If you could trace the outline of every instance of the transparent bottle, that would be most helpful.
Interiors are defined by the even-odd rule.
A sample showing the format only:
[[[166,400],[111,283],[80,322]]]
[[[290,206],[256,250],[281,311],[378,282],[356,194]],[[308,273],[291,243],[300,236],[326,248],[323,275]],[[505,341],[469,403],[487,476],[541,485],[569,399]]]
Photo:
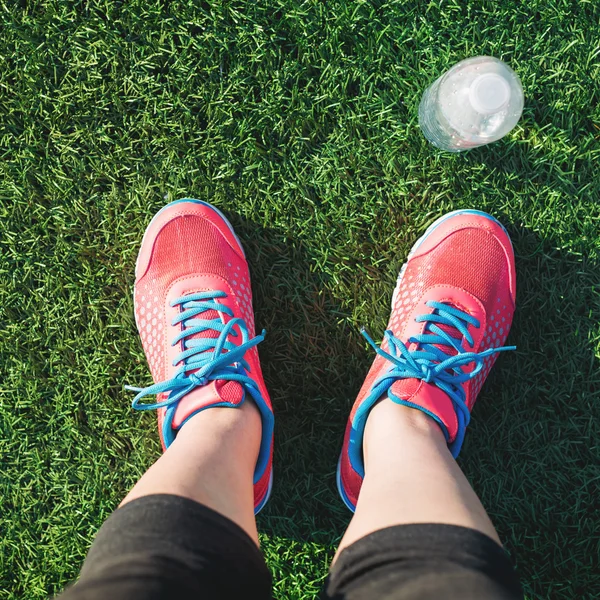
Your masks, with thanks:
[[[521,83],[516,73],[505,63],[495,58],[486,56],[478,56],[459,62],[427,88],[423,95],[419,108],[419,124],[425,137],[434,145],[444,150],[458,152],[491,143],[501,138],[514,128],[521,115],[524,101]]]

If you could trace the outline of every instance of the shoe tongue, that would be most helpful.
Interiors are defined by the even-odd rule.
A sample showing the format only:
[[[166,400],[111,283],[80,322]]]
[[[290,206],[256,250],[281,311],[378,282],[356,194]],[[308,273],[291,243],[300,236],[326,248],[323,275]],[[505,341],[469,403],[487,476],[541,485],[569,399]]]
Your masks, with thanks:
[[[205,385],[196,388],[187,394],[179,401],[171,424],[174,429],[179,429],[187,419],[200,410],[223,404],[232,407],[242,405],[245,395],[245,391],[242,385],[236,381],[218,380],[212,380]],[[186,341],[195,339],[218,338],[220,334],[218,330],[208,329],[202,332],[187,337]],[[204,320],[222,319],[222,314],[213,309],[201,313],[193,318]],[[192,370],[187,373],[192,374],[198,370]]]
[[[448,395],[432,383],[426,383],[419,379],[414,378],[398,380],[391,386],[390,391],[393,395],[402,400],[418,406],[436,415],[446,427],[450,436],[449,442],[453,441],[458,429],[458,425],[454,407]],[[437,327],[452,338],[457,339],[457,331],[454,326],[443,323],[434,323]],[[455,356],[458,352],[451,346],[444,344],[434,344],[432,345],[449,356]],[[420,344],[412,344],[411,350],[423,349]]]
[[[173,429],[179,429],[188,418],[201,410],[215,406],[225,404],[231,407],[235,407],[242,404],[245,396],[245,391],[241,384],[235,381],[219,380],[210,381],[205,385],[197,388],[185,395],[179,402],[173,418],[172,425]]]
[[[458,343],[464,344],[464,339],[456,328],[452,325],[447,324],[443,323],[435,323],[435,326],[441,330],[450,337],[454,339]],[[449,357],[454,356],[458,353],[452,346],[445,344],[433,344],[433,346],[440,350],[449,356]],[[425,334],[432,334],[432,331],[426,331]]]
[[[449,436],[449,443],[455,439],[458,429],[458,423],[456,413],[452,402],[446,393],[441,390],[434,384],[425,382],[416,378],[398,380],[393,383],[390,389],[391,394],[401,400],[411,403],[424,410],[437,416],[447,429]]]
[[[192,335],[185,339],[189,340],[205,338],[215,338],[219,337],[219,331],[212,329],[208,329],[202,332]],[[218,311],[211,309],[201,313],[195,317],[195,319],[208,320],[220,319],[222,315]]]
[[[417,379],[404,379],[395,381],[391,387],[391,390],[394,395],[403,400],[409,400],[417,391],[422,382],[421,380]]]

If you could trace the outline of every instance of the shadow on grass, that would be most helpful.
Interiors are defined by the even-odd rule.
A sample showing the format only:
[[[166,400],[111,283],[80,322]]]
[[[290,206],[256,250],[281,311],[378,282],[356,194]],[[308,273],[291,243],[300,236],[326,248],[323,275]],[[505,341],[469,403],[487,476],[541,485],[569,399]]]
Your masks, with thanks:
[[[559,233],[543,239],[536,233],[516,223],[505,222],[515,246],[517,273],[517,308],[509,342],[517,346],[517,352],[499,361],[479,399],[461,461],[461,465],[481,497],[509,550],[516,560],[528,596],[539,598],[590,597],[591,576],[598,570],[598,556],[595,539],[594,497],[600,472],[597,442],[600,419],[600,364],[598,360],[600,309],[600,266],[596,259],[556,249],[565,244]]]
[[[541,240],[537,234],[517,224],[504,221],[515,244],[518,278],[518,306],[509,342],[517,345],[517,352],[501,357],[482,393],[459,462],[482,499],[519,568],[527,594],[536,597],[557,597],[567,589],[585,598],[585,575],[579,588],[576,574],[582,569],[581,558],[597,556],[594,549],[593,483],[599,477],[597,450],[600,371],[595,352],[598,340],[600,265],[589,259],[556,250],[561,240]],[[336,495],[335,469],[347,415],[372,359],[356,329],[348,324],[350,315],[343,312],[331,291],[334,284],[316,268],[310,251],[301,241],[230,215],[245,247],[251,267],[258,329],[265,327],[269,333],[260,350],[264,373],[276,413],[275,482],[273,497],[259,518],[259,529],[274,538],[322,545],[330,558],[351,516]]]
[[[267,338],[260,348],[261,363],[276,415],[275,486],[272,498],[260,517],[260,529],[271,536],[332,546],[338,541],[350,515],[337,496],[335,481],[335,471],[347,415],[372,358],[364,350],[359,332],[346,324],[347,318],[330,292],[331,285],[326,276],[316,270],[309,249],[298,239],[284,238],[277,230],[258,227],[233,215],[229,215],[243,242],[251,268],[257,329],[267,329]]]

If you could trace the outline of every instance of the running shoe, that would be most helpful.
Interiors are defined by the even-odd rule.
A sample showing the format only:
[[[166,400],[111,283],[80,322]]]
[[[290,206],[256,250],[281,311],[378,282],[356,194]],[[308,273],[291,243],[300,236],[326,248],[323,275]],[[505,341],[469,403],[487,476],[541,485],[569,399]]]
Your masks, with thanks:
[[[185,422],[198,412],[215,407],[239,407],[249,398],[257,405],[262,418],[262,437],[254,477],[255,513],[261,509],[269,497],[272,485],[273,411],[263,378],[256,346],[264,339],[264,331],[256,337],[248,263],[242,247],[230,224],[221,212],[209,204],[198,200],[184,199],[169,203],[155,215],[145,232],[137,261],[134,297],[136,323],[155,384],[143,388],[128,388],[138,392],[132,406],[138,410],[157,410],[159,434],[164,451],[168,448]],[[155,401],[147,400],[156,395]]]
[[[377,355],[355,402],[348,421],[337,472],[338,490],[345,504],[354,512],[364,476],[363,435],[369,411],[381,397],[423,411],[439,424],[454,458],[458,456],[477,396],[500,351],[515,348],[503,347],[509,332],[515,308],[516,279],[513,249],[507,232],[497,220],[485,213],[473,210],[461,210],[447,214],[432,224],[412,249],[399,275],[392,301],[392,313],[380,348],[367,333],[363,333]]]

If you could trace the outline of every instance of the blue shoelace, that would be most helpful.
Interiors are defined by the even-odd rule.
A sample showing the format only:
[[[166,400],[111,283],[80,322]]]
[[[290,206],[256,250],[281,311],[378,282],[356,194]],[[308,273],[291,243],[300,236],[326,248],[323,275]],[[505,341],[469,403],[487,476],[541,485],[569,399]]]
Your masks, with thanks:
[[[417,343],[417,350],[409,351],[406,344],[396,338],[390,330],[385,331],[385,338],[388,342],[389,353],[378,347],[364,328],[361,332],[378,355],[382,356],[392,363],[393,367],[375,383],[375,387],[384,380],[389,380],[389,388],[395,380],[413,378],[434,384],[448,395],[452,402],[456,412],[459,426],[456,438],[450,448],[458,454],[464,438],[465,430],[470,420],[470,412],[466,404],[466,394],[461,384],[475,377],[484,366],[484,359],[496,353],[509,350],[516,350],[515,345],[488,349],[481,352],[472,352],[464,348],[462,344],[463,337],[469,347],[473,347],[474,341],[468,330],[469,324],[479,329],[480,325],[478,320],[467,313],[442,302],[428,301],[425,305],[434,309],[433,313],[417,316],[416,321],[426,323],[424,333],[411,337],[407,344]],[[439,325],[451,326],[461,334],[458,339],[443,330]],[[465,374],[462,368],[475,362],[474,370]],[[440,348],[439,345],[454,349],[456,354],[452,355]]]
[[[149,410],[172,406],[194,389],[204,385],[212,380],[225,380],[238,382],[253,396],[262,398],[257,384],[248,374],[251,368],[244,358],[246,352],[264,340],[266,332],[251,339],[245,321],[240,318],[231,318],[227,323],[223,323],[220,318],[208,319],[195,318],[205,312],[212,310],[234,317],[230,308],[218,302],[218,298],[225,298],[227,294],[218,290],[191,294],[174,299],[170,304],[172,307],[179,306],[181,311],[172,321],[173,326],[182,324],[181,332],[172,341],[173,346],[183,341],[183,351],[177,355],[173,362],[173,367],[182,364],[171,379],[142,388],[126,386],[126,389],[138,392],[132,403],[132,407],[137,410]],[[168,396],[163,402],[144,403],[143,398],[168,392]],[[205,338],[187,339],[192,336],[207,331],[216,331],[220,334],[215,338]],[[242,338],[240,345],[235,345],[229,338],[238,336],[236,325],[240,331]]]

